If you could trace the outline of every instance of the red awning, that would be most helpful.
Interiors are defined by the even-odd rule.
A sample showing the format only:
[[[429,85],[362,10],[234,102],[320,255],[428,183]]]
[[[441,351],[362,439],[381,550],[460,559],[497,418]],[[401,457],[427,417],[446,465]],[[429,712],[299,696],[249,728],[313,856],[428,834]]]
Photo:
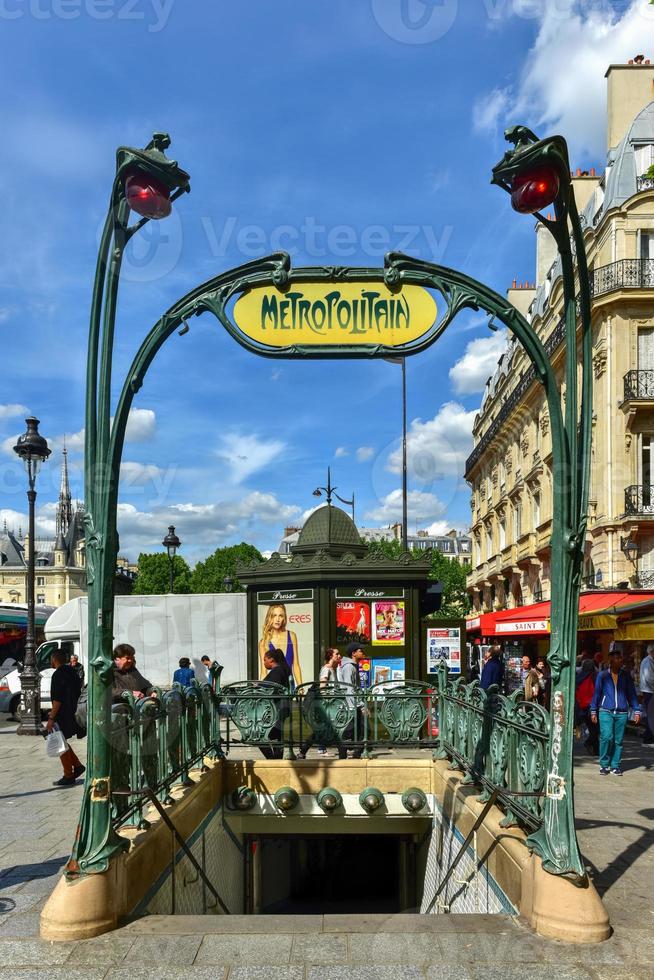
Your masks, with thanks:
[[[579,604],[579,631],[617,629],[619,623],[629,619],[633,613],[642,613],[650,607],[654,610],[654,592],[601,591],[581,593]],[[547,636],[550,631],[550,602],[546,601],[512,609],[480,614],[476,617],[469,617],[466,622],[467,632],[487,636],[505,637],[526,636]]]

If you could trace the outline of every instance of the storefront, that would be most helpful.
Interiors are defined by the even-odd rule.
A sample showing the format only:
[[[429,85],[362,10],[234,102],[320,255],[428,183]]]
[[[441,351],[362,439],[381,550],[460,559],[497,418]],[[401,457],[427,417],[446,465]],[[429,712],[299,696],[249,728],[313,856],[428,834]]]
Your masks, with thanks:
[[[578,653],[586,653],[592,657],[596,651],[607,655],[611,642],[645,638],[639,634],[649,633],[654,642],[654,592],[613,591],[582,592],[579,603],[578,638]],[[546,601],[528,606],[477,615],[466,621],[467,640],[478,639],[484,645],[499,642],[510,657],[526,654],[533,658],[547,655],[549,647],[550,623],[550,602]],[[638,636],[630,636],[636,621],[642,624],[637,630]]]
[[[334,645],[342,652],[351,640],[362,643],[370,657],[360,665],[362,685],[407,678],[426,679],[427,659],[421,646],[420,623],[425,610],[425,597],[435,584],[429,579],[431,556],[390,558],[375,552],[370,553],[349,516],[339,508],[327,504],[310,515],[288,559],[276,554],[266,561],[239,566],[236,574],[246,588],[248,599],[248,649],[250,677],[264,677],[263,656],[273,637],[280,643],[297,685],[317,678],[325,649]]]

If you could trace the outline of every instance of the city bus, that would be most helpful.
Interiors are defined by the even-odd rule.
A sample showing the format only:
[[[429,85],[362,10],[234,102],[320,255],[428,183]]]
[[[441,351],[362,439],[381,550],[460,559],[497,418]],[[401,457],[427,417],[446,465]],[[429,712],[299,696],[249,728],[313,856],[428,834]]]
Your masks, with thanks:
[[[23,603],[0,603],[0,715],[6,713],[14,716],[20,704],[20,685],[16,683],[16,667],[23,664],[24,659],[27,624],[27,605]],[[54,610],[53,606],[37,605],[35,609],[35,648],[39,647],[45,639],[44,627],[48,618]]]

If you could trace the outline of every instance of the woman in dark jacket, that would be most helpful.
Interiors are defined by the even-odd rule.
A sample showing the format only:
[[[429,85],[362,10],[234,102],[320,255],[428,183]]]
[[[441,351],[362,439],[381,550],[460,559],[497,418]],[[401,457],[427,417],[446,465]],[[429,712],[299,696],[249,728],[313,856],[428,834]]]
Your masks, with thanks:
[[[281,649],[275,649],[264,652],[264,665],[268,672],[261,684],[268,685],[277,684],[287,689],[291,675],[291,670]],[[270,742],[281,742],[283,721],[290,715],[290,709],[287,699],[277,698],[278,712],[276,723],[269,733]],[[263,757],[280,759],[284,756],[281,746],[261,746]]]

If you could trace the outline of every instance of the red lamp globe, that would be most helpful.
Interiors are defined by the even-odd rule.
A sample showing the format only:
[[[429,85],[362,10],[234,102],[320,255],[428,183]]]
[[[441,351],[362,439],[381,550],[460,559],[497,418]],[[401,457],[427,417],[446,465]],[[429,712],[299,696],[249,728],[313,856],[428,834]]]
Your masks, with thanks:
[[[140,170],[136,170],[129,173],[125,180],[125,196],[130,208],[143,217],[158,220],[166,217],[171,213],[172,207],[169,188],[162,182]]]
[[[560,183],[559,175],[553,167],[542,166],[517,174],[513,179],[511,187],[511,202],[513,209],[520,213],[531,214],[541,210],[554,202],[559,193]]]

